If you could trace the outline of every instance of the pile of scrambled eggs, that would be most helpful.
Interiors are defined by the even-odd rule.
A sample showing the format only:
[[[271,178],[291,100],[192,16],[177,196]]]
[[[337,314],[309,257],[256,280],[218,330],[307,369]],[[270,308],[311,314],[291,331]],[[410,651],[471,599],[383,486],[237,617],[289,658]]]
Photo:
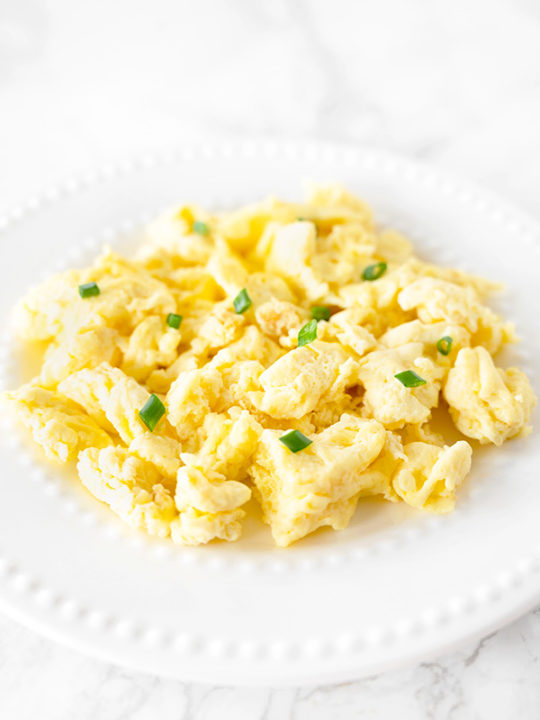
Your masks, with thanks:
[[[144,245],[130,260],[107,249],[91,268],[56,275],[23,298],[16,311],[16,328],[24,340],[44,342],[46,349],[40,375],[6,397],[48,458],[60,464],[75,460],[83,486],[132,527],[188,545],[240,538],[246,503],[254,496],[278,546],[286,546],[325,525],[340,530],[348,525],[360,497],[375,496],[441,514],[454,510],[457,490],[470,470],[472,447],[464,438],[450,444],[429,425],[434,407],[447,408],[462,437],[496,445],[525,432],[535,399],[527,377],[517,368],[499,369],[494,358],[504,344],[515,341],[514,329],[484,303],[497,285],[459,270],[427,264],[413,255],[410,242],[395,230],[377,228],[368,206],[338,185],[314,188],[303,205],[272,199],[220,215],[190,206],[176,208],[150,225]]]

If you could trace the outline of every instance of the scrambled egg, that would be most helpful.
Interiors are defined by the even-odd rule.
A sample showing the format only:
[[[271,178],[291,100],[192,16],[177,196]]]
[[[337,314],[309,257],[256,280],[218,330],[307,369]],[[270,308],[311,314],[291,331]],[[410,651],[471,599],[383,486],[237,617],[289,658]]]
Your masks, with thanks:
[[[286,546],[321,527],[346,528],[360,499],[371,495],[439,514],[454,510],[457,491],[471,468],[472,445],[464,438],[450,445],[431,427],[434,408],[446,410],[463,437],[496,445],[529,431],[528,422],[536,400],[526,376],[517,368],[497,368],[494,356],[507,343],[516,341],[513,328],[484,303],[497,285],[459,270],[428,264],[415,257],[411,243],[395,230],[378,228],[367,205],[338,185],[314,188],[303,205],[271,199],[227,213],[211,214],[191,205],[173,209],[148,226],[146,241],[131,260],[106,250],[90,268],[57,275],[29,293],[16,307],[16,328],[24,341],[40,341],[46,346],[40,375],[6,397],[49,460],[61,463],[75,461],[83,486],[131,526],[184,545],[239,539],[248,501],[256,500],[278,546]]]

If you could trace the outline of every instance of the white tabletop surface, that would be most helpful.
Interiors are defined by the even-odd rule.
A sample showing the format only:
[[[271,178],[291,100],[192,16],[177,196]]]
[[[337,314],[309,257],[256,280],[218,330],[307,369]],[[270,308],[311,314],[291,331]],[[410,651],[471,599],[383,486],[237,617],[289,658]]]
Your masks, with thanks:
[[[242,137],[247,134],[350,141],[392,149],[445,166],[476,179],[539,216],[540,162],[540,3],[536,0],[381,0],[374,2],[347,0],[97,0],[2,0],[0,7],[0,213],[57,180],[107,163],[173,147],[180,141],[208,137]],[[0,617],[0,717],[9,720],[250,720],[446,719],[535,720],[540,716],[540,608],[513,625],[460,652],[417,666],[339,686],[265,690],[199,686],[135,674],[82,656],[43,639]],[[0,247],[0,259],[10,248]]]

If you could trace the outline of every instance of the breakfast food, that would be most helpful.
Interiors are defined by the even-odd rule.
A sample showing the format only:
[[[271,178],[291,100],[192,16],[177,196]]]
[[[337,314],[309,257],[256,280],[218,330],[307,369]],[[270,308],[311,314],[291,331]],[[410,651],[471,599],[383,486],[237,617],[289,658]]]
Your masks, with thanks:
[[[525,375],[518,368],[499,369],[494,358],[503,346],[516,340],[513,328],[485,304],[497,285],[459,270],[428,264],[414,256],[410,242],[395,230],[377,228],[368,206],[338,185],[313,188],[303,205],[271,199],[230,212],[213,215],[190,205],[171,210],[147,227],[145,242],[130,260],[106,249],[91,268],[60,273],[29,293],[17,306],[15,327],[23,340],[45,346],[40,375],[5,397],[51,462],[74,463],[83,486],[131,526],[181,544],[203,544],[215,539],[238,540],[251,497],[257,502],[278,546],[286,546],[323,526],[346,528],[361,497],[375,496],[438,514],[454,510],[457,492],[471,468],[472,447],[468,440],[496,445],[526,432],[536,398]],[[461,437],[450,444],[443,436],[444,417],[453,421]]]

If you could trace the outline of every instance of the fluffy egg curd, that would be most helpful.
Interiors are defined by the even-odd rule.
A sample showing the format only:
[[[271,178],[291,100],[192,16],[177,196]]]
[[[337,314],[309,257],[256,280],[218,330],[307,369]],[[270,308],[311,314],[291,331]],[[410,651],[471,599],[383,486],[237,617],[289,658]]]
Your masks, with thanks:
[[[485,304],[498,285],[460,270],[429,264],[414,256],[410,242],[395,230],[377,228],[369,207],[338,185],[313,188],[303,205],[271,199],[226,213],[212,214],[192,205],[176,208],[149,225],[143,245],[130,259],[106,249],[91,268],[60,273],[30,292],[16,308],[16,327],[23,340],[46,346],[40,375],[6,397],[49,460],[59,463],[75,461],[82,484],[130,526],[187,546],[240,538],[247,502],[254,496],[278,546],[286,546],[323,526],[345,529],[360,498],[373,496],[442,514],[454,510],[457,491],[471,468],[472,445],[464,438],[450,444],[432,427],[434,408],[448,412],[462,437],[496,445],[525,432],[536,399],[526,376],[518,368],[499,369],[494,358],[505,344],[516,341],[513,328]]]

